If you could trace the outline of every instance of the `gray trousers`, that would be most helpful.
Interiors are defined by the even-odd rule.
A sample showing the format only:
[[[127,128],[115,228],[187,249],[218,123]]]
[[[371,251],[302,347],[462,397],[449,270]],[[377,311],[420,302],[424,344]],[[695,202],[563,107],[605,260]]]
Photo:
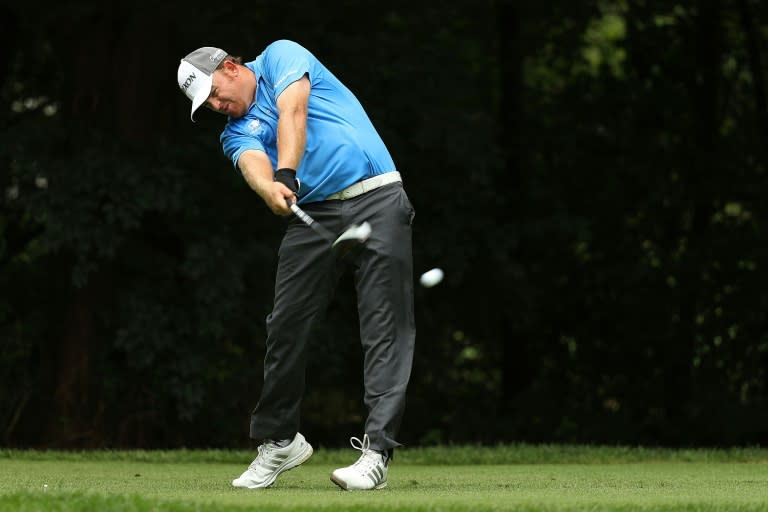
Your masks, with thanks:
[[[267,336],[264,366],[264,383],[259,401],[251,416],[250,437],[257,440],[292,438],[299,429],[301,404],[304,391],[307,346],[316,322],[325,314],[344,266],[351,264],[356,288],[361,341],[364,355],[364,401],[368,411],[365,427],[373,449],[384,450],[400,446],[396,439],[405,407],[405,396],[412,365],[415,336],[411,227],[414,211],[401,183],[381,187],[346,201],[335,200],[308,204],[302,208],[319,223],[336,234],[354,223],[369,222],[373,231],[364,248],[351,263],[340,263],[331,252],[329,243],[296,218],[290,220],[279,250],[273,311],[267,316]]]

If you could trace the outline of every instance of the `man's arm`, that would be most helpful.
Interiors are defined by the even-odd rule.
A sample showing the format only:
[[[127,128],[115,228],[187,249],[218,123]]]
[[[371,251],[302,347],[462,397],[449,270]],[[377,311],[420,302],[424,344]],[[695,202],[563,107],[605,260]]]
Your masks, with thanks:
[[[278,155],[278,169],[287,168],[294,170],[298,168],[305,149],[307,112],[310,87],[309,79],[306,76],[286,87],[277,99],[277,105],[279,110],[277,143]],[[238,165],[247,183],[265,202],[274,214],[287,215],[291,213],[285,199],[296,200],[294,193],[282,183],[274,181],[274,174],[270,161],[264,152],[256,150],[246,150],[239,156]]]
[[[272,165],[265,153],[258,150],[245,150],[238,159],[238,166],[244,178],[250,187],[261,197],[272,212],[278,215],[287,215],[291,213],[286,202],[286,198],[295,201],[295,194],[281,183],[274,181]]]
[[[303,156],[306,143],[306,132],[307,116],[310,88],[310,80],[305,76],[286,87],[277,98],[278,116],[278,131],[277,138],[278,160],[278,169],[283,168],[297,169]]]

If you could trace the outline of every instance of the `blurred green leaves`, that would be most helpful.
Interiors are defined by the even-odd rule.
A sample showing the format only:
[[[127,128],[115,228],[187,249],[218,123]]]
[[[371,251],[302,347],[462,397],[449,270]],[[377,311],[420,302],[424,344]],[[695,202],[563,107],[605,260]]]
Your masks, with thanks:
[[[372,15],[361,6],[302,3],[286,25],[282,6],[264,1],[240,12],[234,6],[176,10],[172,2],[147,12],[127,6],[58,8],[41,13],[31,5],[16,5],[8,17],[6,77],[0,87],[0,332],[3,354],[0,376],[0,429],[6,442],[158,446],[246,444],[247,416],[258,395],[276,252],[282,228],[221,154],[217,139],[223,121],[207,111],[189,124],[187,103],[172,80],[179,56],[207,40],[253,59],[270,38],[289,37],[304,43],[356,92],[393,154],[414,207],[414,271],[441,266],[447,273],[439,288],[415,290],[418,337],[403,438],[407,443],[498,440],[679,443],[761,442],[768,431],[766,369],[768,365],[765,200],[764,108],[756,84],[766,75],[764,44],[753,66],[744,19],[753,20],[761,42],[768,30],[768,6],[763,2],[730,3],[625,1],[511,3],[483,0],[469,11],[461,4],[388,4]],[[352,279],[342,283],[310,351],[307,428],[331,444],[338,429],[357,428],[364,415]],[[81,432],[43,432],[36,419],[41,415],[83,426]],[[49,399],[64,389],[77,398],[71,404]],[[232,14],[252,30],[232,31]],[[208,19],[204,35],[195,20]]]

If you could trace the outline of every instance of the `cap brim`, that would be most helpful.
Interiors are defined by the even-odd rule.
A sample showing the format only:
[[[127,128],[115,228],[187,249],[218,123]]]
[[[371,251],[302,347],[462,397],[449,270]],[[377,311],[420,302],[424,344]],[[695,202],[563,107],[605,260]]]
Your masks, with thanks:
[[[194,115],[197,109],[204,104],[210,95],[212,84],[212,77],[204,74],[200,81],[197,92],[192,101],[192,106],[190,116],[191,119],[194,123]]]

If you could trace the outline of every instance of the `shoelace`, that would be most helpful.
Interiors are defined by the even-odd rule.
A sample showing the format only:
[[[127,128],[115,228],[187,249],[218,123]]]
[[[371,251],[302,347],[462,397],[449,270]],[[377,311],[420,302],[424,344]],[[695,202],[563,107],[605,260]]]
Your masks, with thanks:
[[[277,447],[275,443],[270,441],[266,441],[256,448],[258,452],[257,456],[249,466],[249,469],[255,469],[259,467],[263,467],[263,462],[268,462],[271,452]]]
[[[365,433],[362,441],[356,437],[351,437],[350,440],[352,447],[362,452],[362,454],[358,460],[352,466],[365,474],[369,473],[380,460],[381,454],[375,451],[370,449],[370,440],[368,435]]]

